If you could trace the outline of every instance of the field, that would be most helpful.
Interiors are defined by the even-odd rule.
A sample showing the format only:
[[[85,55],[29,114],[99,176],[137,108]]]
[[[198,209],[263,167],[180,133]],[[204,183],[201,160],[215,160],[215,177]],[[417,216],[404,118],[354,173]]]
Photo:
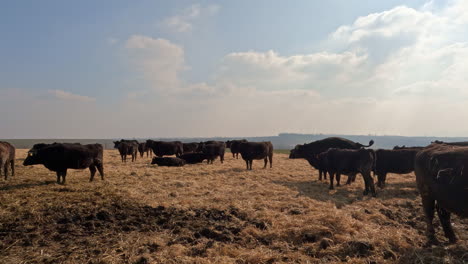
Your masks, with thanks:
[[[55,174],[42,166],[24,167],[22,162],[27,150],[17,150],[17,176],[0,183],[0,263],[309,263],[468,263],[467,221],[453,217],[454,226],[461,241],[455,245],[448,245],[439,224],[435,221],[439,240],[443,241],[442,245],[425,249],[424,223],[420,200],[414,182],[414,175],[389,175],[386,190],[379,190],[376,198],[362,197],[363,181],[360,175],[352,185],[344,185],[329,192],[327,181],[319,182],[317,173],[303,160],[289,160],[287,154],[275,154],[273,168],[262,169],[262,161],[254,161],[254,171],[246,171],[244,162],[227,155],[224,165],[218,160],[212,165],[200,164],[174,168],[151,166],[148,158],[138,159],[136,163],[121,164],[117,151],[105,150],[105,182],[98,177],[94,182],[89,182],[89,171],[69,171],[66,185],[55,184]]]

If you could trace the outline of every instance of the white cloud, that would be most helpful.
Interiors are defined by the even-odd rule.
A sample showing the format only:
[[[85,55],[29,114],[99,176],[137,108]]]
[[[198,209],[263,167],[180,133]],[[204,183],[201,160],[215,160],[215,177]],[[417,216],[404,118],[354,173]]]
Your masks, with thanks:
[[[55,98],[68,101],[88,102],[92,102],[96,101],[96,99],[92,97],[79,95],[68,92],[61,90],[48,90],[48,93],[54,96]]]
[[[185,9],[179,14],[169,17],[165,19],[161,22],[161,25],[172,31],[181,33],[186,32],[192,31],[194,27],[194,23],[201,18],[206,17],[212,16],[218,13],[219,7],[218,5],[211,5],[203,6],[199,4],[195,4]]]

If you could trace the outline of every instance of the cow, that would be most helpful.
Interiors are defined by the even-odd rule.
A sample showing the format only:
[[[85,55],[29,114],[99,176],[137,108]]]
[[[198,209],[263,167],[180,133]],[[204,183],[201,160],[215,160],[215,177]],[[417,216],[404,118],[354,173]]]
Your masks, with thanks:
[[[238,158],[240,152],[239,149],[240,143],[243,143],[248,142],[247,140],[243,139],[239,140],[231,140],[226,142],[226,147],[231,149],[231,154],[232,152],[233,158],[239,159]]]
[[[296,145],[294,149],[291,149],[289,158],[292,159],[302,158],[307,160],[311,166],[318,170],[319,170],[319,180],[322,181],[322,173],[324,176],[325,180],[327,172],[318,162],[317,155],[328,150],[329,148],[350,149],[358,149],[372,146],[375,142],[371,139],[368,145],[363,145],[359,143],[351,141],[347,139],[338,137],[330,137],[324,139],[315,141],[307,144],[300,145]]]
[[[146,153],[147,157],[148,157],[152,156],[152,152],[150,148],[147,146],[146,142],[142,143],[138,143],[138,150],[142,159],[144,157],[144,153]]]
[[[240,144],[239,149],[242,158],[246,163],[247,170],[252,170],[252,164],[254,159],[257,160],[264,159],[264,169],[265,169],[269,160],[270,164],[270,168],[272,168],[273,156],[273,147],[272,142],[268,141],[266,142],[244,142]]]
[[[136,161],[137,157],[138,149],[138,142],[134,140],[123,140],[123,139],[119,141],[114,141],[114,148],[117,148],[121,157],[121,162],[126,162],[127,156],[127,155],[131,155],[132,159],[132,162]]]
[[[376,157],[375,163],[374,172],[378,179],[377,186],[384,189],[385,185],[386,177],[387,173],[405,174],[414,171],[414,162],[416,154],[423,148],[414,147],[409,148],[402,148],[391,150],[379,149],[375,151]]]
[[[443,144],[451,146],[468,146],[468,141],[456,142],[445,142],[437,140],[433,141],[435,142],[431,142],[431,144]]]
[[[151,164],[158,164],[156,165],[161,166],[178,167],[183,166],[186,164],[185,160],[175,157],[154,157],[152,160]]]
[[[451,213],[454,213],[464,218],[468,217],[468,170],[464,169],[468,167],[468,147],[437,143],[433,143],[416,154],[415,161],[415,170],[417,186],[421,196],[426,223],[426,235],[428,239],[428,245],[439,243],[435,236],[435,230],[433,224],[434,210],[436,210],[444,232],[450,243],[455,243],[457,238],[451,225]]]
[[[420,150],[421,150],[425,147],[417,146],[407,147],[404,145],[400,146],[402,147],[398,146],[394,146],[393,150],[409,149]]]
[[[189,153],[191,153],[196,152],[198,147],[199,143],[193,142],[191,143],[183,143],[183,152],[184,154]]]
[[[203,161],[203,160],[207,159],[207,155],[203,153],[187,153],[182,155],[178,158],[180,158],[186,161],[187,164],[191,164],[202,163]]]
[[[183,154],[183,144],[179,141],[174,141],[170,142],[160,141],[147,140],[146,143],[153,151],[154,154],[158,157],[162,157],[168,155],[176,155],[176,157],[178,157]]]
[[[4,179],[7,180],[8,178],[8,167],[12,168],[11,169],[11,176],[15,176],[15,147],[9,143],[7,142],[0,141],[0,177],[1,175],[2,168],[4,171]]]
[[[44,144],[36,145],[28,151],[28,155],[22,164],[25,166],[43,164],[48,169],[56,172],[58,184],[65,184],[66,179],[67,169],[84,169],[89,168],[90,172],[90,181],[93,181],[97,169],[98,170],[102,180],[104,180],[103,155],[103,146],[100,144],[89,144],[85,145],[66,143],[55,143],[53,144]]]
[[[365,184],[365,189],[363,193],[364,195],[368,195],[370,190],[373,196],[376,196],[375,188],[373,179],[371,175],[371,172],[373,168],[375,159],[375,154],[373,150],[361,148],[362,149],[345,149],[331,148],[318,156],[318,157],[324,165],[329,174],[330,180],[330,184],[329,189],[334,189],[334,176],[337,175],[337,182],[339,182],[340,176],[342,174],[349,175],[348,183],[351,182],[357,173],[359,173],[363,176]]]
[[[219,155],[221,163],[225,162],[224,161],[224,157],[226,146],[225,142],[219,141],[212,141],[210,142],[212,143],[200,142],[197,151],[202,153],[206,156],[207,162],[207,164],[213,164],[214,161]]]

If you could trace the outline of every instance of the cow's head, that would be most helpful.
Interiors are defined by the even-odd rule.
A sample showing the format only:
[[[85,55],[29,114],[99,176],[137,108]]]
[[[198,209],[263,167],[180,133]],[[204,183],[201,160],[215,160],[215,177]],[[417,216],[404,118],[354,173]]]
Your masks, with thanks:
[[[231,148],[232,141],[228,140],[227,142],[226,140],[226,146],[227,148]]]
[[[39,153],[38,155],[39,150],[34,148],[32,148],[32,149],[28,151],[28,155],[24,161],[23,164],[25,166],[39,164],[41,164],[41,159]]]
[[[303,157],[300,154],[300,147],[301,149],[302,145],[296,145],[295,148],[290,150],[290,153],[289,158],[292,159],[297,159]]]
[[[200,142],[198,145],[197,149],[195,150],[198,152],[203,152],[203,151],[205,148],[205,143],[204,142]]]
[[[114,145],[114,148],[118,148],[121,142],[122,141],[113,141]]]

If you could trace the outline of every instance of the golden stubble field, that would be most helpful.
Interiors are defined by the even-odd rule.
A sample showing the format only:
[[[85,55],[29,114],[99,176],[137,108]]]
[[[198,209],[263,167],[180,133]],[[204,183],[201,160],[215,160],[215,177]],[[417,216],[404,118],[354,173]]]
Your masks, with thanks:
[[[122,164],[116,150],[105,150],[105,182],[98,177],[94,182],[88,182],[90,170],[69,170],[66,185],[57,185],[55,174],[42,166],[24,167],[22,163],[27,150],[17,150],[17,176],[0,183],[0,263],[340,263],[462,263],[468,261],[467,222],[454,216],[453,222],[461,242],[455,245],[444,244],[430,248],[423,248],[425,224],[413,174],[403,175],[389,175],[386,190],[378,190],[377,198],[363,197],[363,181],[361,176],[350,186],[344,185],[329,192],[327,181],[318,182],[318,172],[312,169],[305,160],[290,160],[286,154],[275,154],[273,169],[262,169],[262,161],[254,161],[254,171],[246,171],[242,159],[236,160],[227,152],[224,165],[218,160],[212,165],[200,164],[174,168],[152,166],[149,158],[138,158],[137,162]],[[437,220],[438,239],[446,241]]]

